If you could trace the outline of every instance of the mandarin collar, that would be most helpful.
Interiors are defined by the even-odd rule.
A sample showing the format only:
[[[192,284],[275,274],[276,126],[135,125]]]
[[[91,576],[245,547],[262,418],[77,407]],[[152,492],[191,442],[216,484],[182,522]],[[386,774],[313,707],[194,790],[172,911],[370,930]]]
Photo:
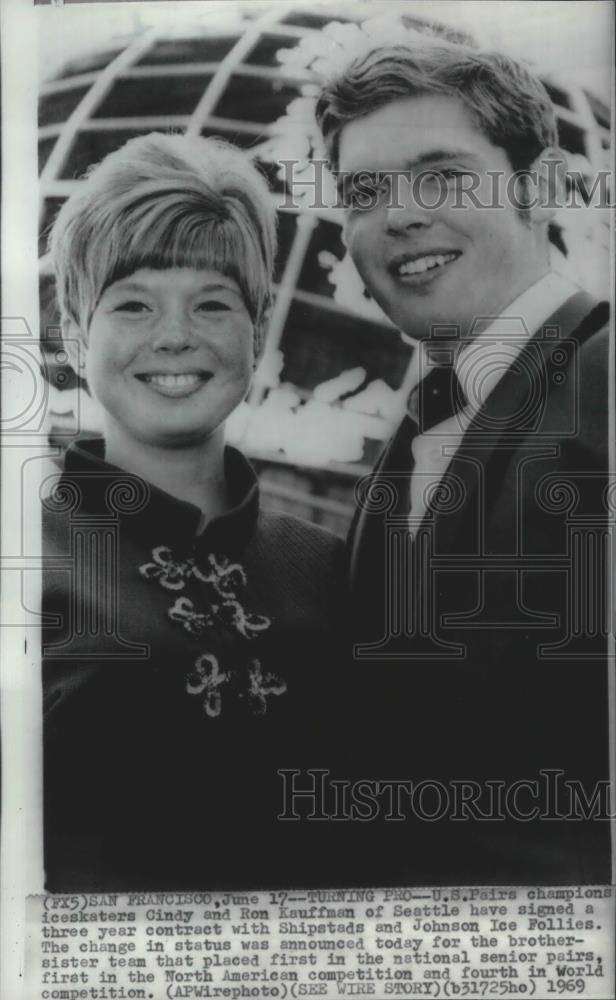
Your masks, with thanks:
[[[72,513],[75,520],[99,518],[120,523],[122,531],[154,546],[193,548],[198,552],[222,551],[237,554],[243,550],[254,533],[259,510],[259,489],[255,471],[242,454],[233,447],[225,446],[224,464],[231,505],[229,510],[209,521],[202,533],[197,534],[202,512],[193,504],[176,498],[134,474],[105,462],[104,439],[80,439],[70,445],[66,452],[61,484],[65,486],[70,483],[77,492],[78,502]]]

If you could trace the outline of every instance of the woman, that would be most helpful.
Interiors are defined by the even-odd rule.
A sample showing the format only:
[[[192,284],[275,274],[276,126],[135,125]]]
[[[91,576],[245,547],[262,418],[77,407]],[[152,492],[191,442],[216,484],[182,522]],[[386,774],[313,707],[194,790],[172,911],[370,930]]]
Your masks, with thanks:
[[[284,809],[282,768],[330,768],[335,699],[333,676],[342,544],[328,532],[292,517],[260,509],[256,476],[244,456],[224,442],[225,420],[245,396],[260,352],[270,304],[276,215],[263,178],[239,151],[219,141],[153,134],[132,140],[97,166],[59,212],[50,238],[66,345],[104,413],[103,440],[79,440],[68,449],[63,474],[44,502],[44,529],[48,567],[44,580],[45,810],[45,852],[48,890],[259,886],[332,882],[323,854],[333,858],[325,825],[278,821]]]

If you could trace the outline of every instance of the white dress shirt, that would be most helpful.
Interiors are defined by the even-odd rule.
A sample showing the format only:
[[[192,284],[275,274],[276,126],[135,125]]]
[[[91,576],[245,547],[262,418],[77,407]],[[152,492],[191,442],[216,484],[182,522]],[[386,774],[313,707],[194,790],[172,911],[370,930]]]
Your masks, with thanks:
[[[413,467],[410,486],[409,530],[414,534],[421,523],[434,490],[438,486],[459,446],[468,426],[506,371],[541,324],[569,298],[579,290],[573,283],[555,271],[550,271],[516,298],[500,316],[462,347],[455,361],[455,371],[468,402],[463,410],[414,438],[412,444]],[[415,362],[418,382],[428,370],[426,363],[426,344],[422,343],[416,352]]]

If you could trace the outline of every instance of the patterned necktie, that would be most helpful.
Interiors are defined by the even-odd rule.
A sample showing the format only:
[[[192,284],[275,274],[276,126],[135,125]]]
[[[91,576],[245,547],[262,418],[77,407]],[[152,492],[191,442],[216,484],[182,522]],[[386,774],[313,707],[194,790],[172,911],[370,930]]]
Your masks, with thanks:
[[[413,389],[408,397],[407,412],[417,425],[419,433],[425,433],[438,424],[446,420],[462,409],[466,404],[463,391],[452,364],[447,365],[439,364],[433,366],[428,374]]]

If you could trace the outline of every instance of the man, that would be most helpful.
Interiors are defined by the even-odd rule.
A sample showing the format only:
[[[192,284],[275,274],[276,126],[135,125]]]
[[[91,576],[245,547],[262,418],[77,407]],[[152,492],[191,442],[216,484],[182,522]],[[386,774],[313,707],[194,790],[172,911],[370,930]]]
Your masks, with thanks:
[[[423,44],[377,49],[358,59],[324,88],[317,103],[317,119],[347,204],[345,242],[367,289],[404,335],[416,341],[417,382],[405,417],[371,477],[358,485],[358,507],[349,542],[355,663],[356,775],[404,781],[387,823],[376,821],[359,834],[373,881],[424,884],[439,882],[595,882],[609,881],[607,631],[607,309],[550,269],[548,232],[562,183],[554,112],[544,87],[524,67],[503,56],[430,39]]]

